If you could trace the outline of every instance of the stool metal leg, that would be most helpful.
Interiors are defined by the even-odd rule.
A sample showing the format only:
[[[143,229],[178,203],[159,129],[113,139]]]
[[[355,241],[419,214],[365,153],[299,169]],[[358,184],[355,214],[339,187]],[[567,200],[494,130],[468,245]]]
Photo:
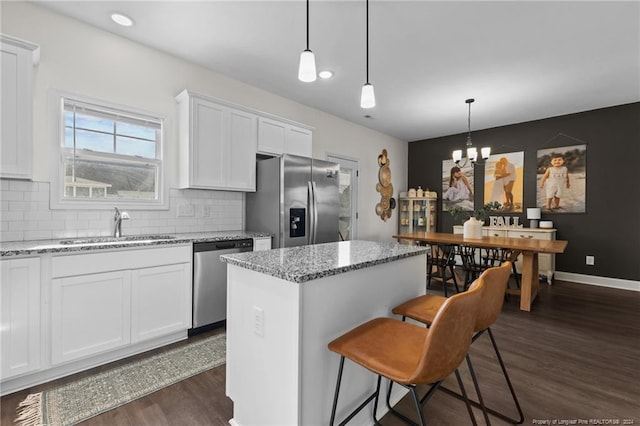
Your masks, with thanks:
[[[472,340],[472,343],[486,331],[488,332],[491,341],[505,379],[519,416],[519,419],[514,419],[506,415],[486,406],[482,398],[477,380],[475,376],[475,372],[471,372],[478,396],[479,402],[470,400],[471,404],[482,409],[486,420],[486,413],[489,413],[504,420],[513,424],[522,424],[524,421],[524,415],[509,377],[504,363],[501,356],[491,329],[488,328],[475,334]],[[460,399],[464,397],[456,392],[442,386],[441,389],[447,393]],[[471,370],[471,365],[469,364]]]
[[[331,415],[330,422],[330,426],[333,426],[334,424],[335,417],[338,398],[343,370],[345,357],[341,356],[337,381],[334,397]]]
[[[470,400],[469,400],[465,389],[460,375],[458,370],[456,369],[455,373],[462,395],[473,425],[477,426],[477,423],[474,415],[471,406]]]
[[[392,386],[394,382],[390,380],[386,400],[386,404],[389,412],[404,421],[404,422],[413,426],[425,426],[425,421],[422,408],[425,404],[439,387],[442,381],[434,383],[430,388],[422,399],[418,398],[417,390],[416,386],[401,385],[410,391],[415,406],[418,413],[418,416],[420,423],[416,423],[406,416],[391,407],[390,398]]]
[[[511,394],[513,400],[517,409],[520,418],[516,421],[499,413],[493,413],[508,421],[514,422],[516,424],[522,424],[524,421],[524,415],[518,400],[514,389],[507,372],[506,367],[503,361],[492,332],[490,328],[487,328],[488,333],[504,376]]]
[[[484,403],[475,372],[469,355],[467,352],[466,359],[467,363],[470,373],[478,398],[479,404],[482,410],[485,421],[487,426],[490,426],[491,424],[486,407]]]
[[[373,418],[375,424],[379,424],[375,417],[381,380],[381,376],[378,376],[376,391],[368,397],[338,425],[340,426],[344,426],[367,405],[375,398],[375,404],[373,410]],[[340,388],[343,371],[345,357],[341,356],[337,381],[330,421],[330,425],[333,426],[335,421],[335,417],[339,392]]]

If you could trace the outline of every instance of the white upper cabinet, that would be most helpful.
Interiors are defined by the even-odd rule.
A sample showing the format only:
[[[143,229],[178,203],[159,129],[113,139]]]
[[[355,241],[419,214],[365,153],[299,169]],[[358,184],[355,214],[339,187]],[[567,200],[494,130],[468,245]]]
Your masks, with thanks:
[[[179,137],[180,141],[179,180],[179,188],[191,188],[242,191],[255,191],[255,160],[257,145],[257,115],[247,111],[243,111],[221,101],[184,90],[177,98],[179,106]]]
[[[259,117],[258,145],[258,152],[262,154],[273,155],[292,154],[312,158],[312,130],[298,126],[282,120],[282,121],[273,118]]]
[[[289,154],[298,155],[310,158],[312,157],[312,131],[307,129],[289,125],[288,128],[285,153]]]
[[[258,127],[258,152],[265,154],[282,155],[285,151],[286,131],[287,133],[286,124],[266,118],[260,117]]]
[[[0,171],[0,177],[22,179],[32,179],[32,154],[33,150],[32,133],[32,67],[38,63],[39,57],[39,47],[34,44],[5,35],[0,34],[1,50],[0,93],[1,107]]]

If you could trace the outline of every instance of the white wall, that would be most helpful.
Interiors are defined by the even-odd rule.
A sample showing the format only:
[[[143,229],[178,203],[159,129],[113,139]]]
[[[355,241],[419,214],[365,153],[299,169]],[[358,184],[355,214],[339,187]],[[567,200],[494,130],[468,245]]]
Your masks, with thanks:
[[[36,43],[41,47],[40,65],[34,69],[34,181],[50,182],[51,157],[56,143],[52,136],[49,97],[52,90],[61,90],[151,112],[165,118],[168,131],[168,167],[171,188],[177,184],[177,123],[175,96],[186,88],[303,123],[315,127],[313,153],[316,158],[325,158],[328,152],[360,159],[359,201],[359,235],[360,239],[389,240],[398,227],[396,213],[388,222],[382,222],[373,209],[380,198],[375,189],[378,171],[377,158],[383,148],[389,152],[395,196],[407,187],[407,143],[246,84],[177,58],[25,2],[2,2],[1,32]]]

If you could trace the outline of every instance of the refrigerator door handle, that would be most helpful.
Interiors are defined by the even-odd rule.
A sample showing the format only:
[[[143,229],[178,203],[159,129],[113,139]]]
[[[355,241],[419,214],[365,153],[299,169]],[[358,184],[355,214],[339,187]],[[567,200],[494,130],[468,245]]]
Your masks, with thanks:
[[[309,229],[308,244],[314,244],[315,238],[314,234],[315,228],[314,218],[315,200],[314,187],[313,189],[312,181],[308,181],[308,202],[309,224]]]
[[[316,244],[316,238],[318,223],[318,215],[317,196],[317,192],[316,181],[311,181],[313,193],[312,201],[313,205],[312,211],[313,217],[312,225],[313,227],[313,234],[312,232],[313,237],[312,244]]]

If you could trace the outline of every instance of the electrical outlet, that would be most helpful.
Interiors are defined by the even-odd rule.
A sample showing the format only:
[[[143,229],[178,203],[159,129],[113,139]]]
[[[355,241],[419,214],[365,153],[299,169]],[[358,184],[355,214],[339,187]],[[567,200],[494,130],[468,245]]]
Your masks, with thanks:
[[[586,258],[586,265],[594,265],[595,263],[595,256],[591,255],[587,255]]]
[[[264,312],[262,308],[253,305],[253,315],[254,319],[253,323],[254,327],[254,334],[259,335],[257,336],[264,337]]]

